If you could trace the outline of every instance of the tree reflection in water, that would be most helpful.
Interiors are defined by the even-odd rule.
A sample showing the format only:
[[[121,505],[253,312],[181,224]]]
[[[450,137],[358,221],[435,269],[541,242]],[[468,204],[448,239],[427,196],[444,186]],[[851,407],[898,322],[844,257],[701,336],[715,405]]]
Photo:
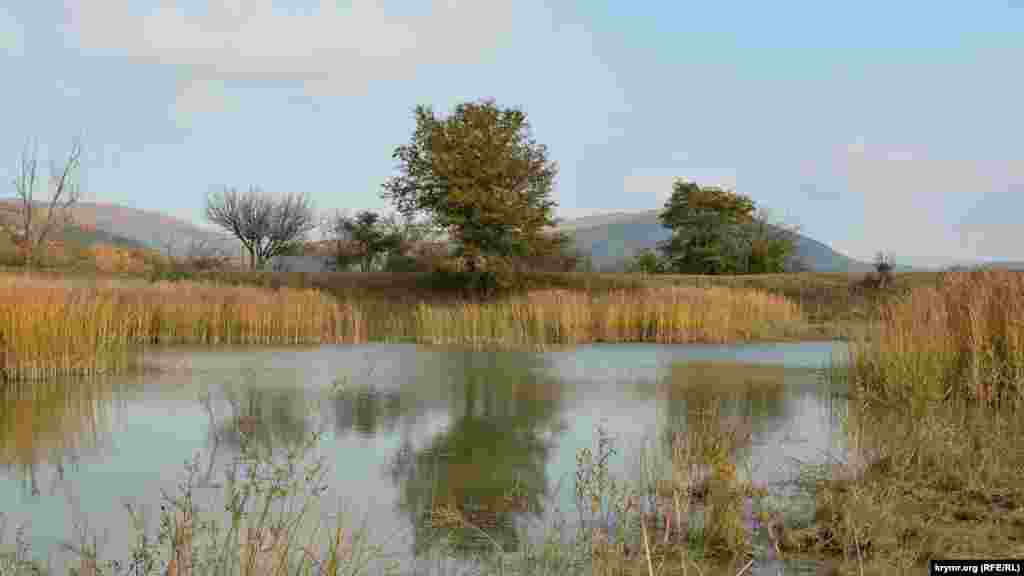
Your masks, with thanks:
[[[270,453],[279,453],[290,448],[295,448],[308,439],[315,427],[310,418],[311,411],[304,390],[288,388],[277,389],[255,388],[227,388],[223,390],[224,399],[230,408],[230,415],[213,424],[211,442],[222,442],[234,451],[240,450],[242,433],[247,433],[251,442]],[[204,403],[211,419],[215,419],[212,407],[208,398]]]
[[[422,446],[415,447],[408,433],[390,465],[390,475],[401,493],[397,508],[413,525],[415,554],[421,556],[437,544],[443,536],[449,536],[450,551],[464,557],[497,545],[506,553],[519,549],[517,521],[540,518],[549,486],[546,467],[556,436],[567,428],[560,419],[562,390],[559,382],[540,376],[541,356],[525,353],[492,353],[448,351],[438,359],[444,364],[437,373],[447,393],[449,425]],[[463,521],[442,520],[445,511],[456,513]]]
[[[661,438],[666,454],[670,454],[673,435],[687,430],[687,424],[698,420],[705,415],[714,414],[724,421],[741,422],[750,426],[751,438],[763,436],[781,428],[792,416],[787,400],[792,394],[787,391],[797,377],[813,378],[814,374],[810,371],[780,366],[717,362],[691,362],[672,365],[666,377],[659,385],[658,396],[666,417],[665,426]]]

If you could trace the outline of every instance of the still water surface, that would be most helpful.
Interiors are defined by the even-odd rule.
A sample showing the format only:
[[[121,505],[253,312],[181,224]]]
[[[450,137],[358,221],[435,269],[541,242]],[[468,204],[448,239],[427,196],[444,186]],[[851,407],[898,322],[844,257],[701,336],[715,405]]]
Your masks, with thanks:
[[[403,345],[327,346],[314,349],[172,349],[151,353],[147,361],[162,368],[160,373],[97,381],[20,384],[0,388],[0,507],[11,526],[27,522],[26,535],[37,553],[57,553],[61,542],[76,542],[77,529],[98,535],[103,557],[124,559],[132,534],[124,504],[152,507],[151,526],[162,489],[172,493],[183,474],[183,463],[199,453],[202,470],[215,476],[239,451],[238,417],[256,421],[255,440],[268,447],[293,447],[317,428],[326,432],[319,448],[331,464],[328,498],[365,521],[373,536],[412,567],[416,552],[429,547],[430,534],[418,520],[433,501],[468,505],[498,501],[516,484],[535,508],[548,511],[532,525],[543,524],[555,508],[571,512],[577,451],[594,445],[598,424],[615,436],[618,451],[610,466],[626,479],[638,480],[635,456],[643,446],[667,453],[667,433],[686,421],[688,395],[675,392],[681,384],[731,399],[728,410],[747,417],[754,429],[741,472],[766,485],[780,485],[794,476],[796,462],[816,463],[843,449],[838,402],[819,370],[845,352],[839,342],[731,346],[591,345],[545,353],[464,351]],[[494,534],[507,550],[517,545],[511,519]],[[781,564],[760,562],[755,573],[776,574]],[[786,574],[804,570],[790,563]]]

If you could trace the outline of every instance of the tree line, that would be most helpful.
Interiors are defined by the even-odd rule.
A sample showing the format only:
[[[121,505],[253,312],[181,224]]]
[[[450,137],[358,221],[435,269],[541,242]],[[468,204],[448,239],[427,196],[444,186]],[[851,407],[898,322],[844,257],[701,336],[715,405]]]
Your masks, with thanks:
[[[440,116],[424,105],[414,108],[415,127],[409,141],[393,150],[398,172],[384,183],[382,195],[396,211],[390,216],[365,210],[351,216],[337,215],[326,223],[335,264],[342,269],[357,268],[363,271],[417,269],[411,250],[429,240],[451,246],[450,253],[437,254],[431,270],[487,289],[500,288],[525,269],[579,269],[587,264],[585,255],[572,251],[570,237],[556,230],[551,195],[558,169],[544,145],[534,140],[529,121],[521,109],[499,107],[492,99],[458,104],[448,116]],[[642,251],[630,264],[629,270],[647,273],[736,274],[778,272],[799,269],[800,263],[793,257],[795,230],[769,222],[768,214],[749,197],[729,190],[677,179],[659,221],[673,232],[671,238],[653,250]],[[207,198],[207,218],[240,239],[257,269],[274,256],[293,252],[315,226],[312,208],[304,195],[282,195],[274,202],[256,189],[245,193],[228,190]]]
[[[319,247],[329,253],[337,269],[405,271],[428,270],[459,283],[488,291],[510,286],[525,270],[587,270],[589,258],[572,247],[571,237],[556,230],[552,192],[559,166],[549,158],[547,147],[535,140],[525,111],[500,106],[491,99],[458,104],[449,115],[439,115],[426,105],[414,108],[415,126],[408,142],[395,148],[396,174],[384,183],[381,195],[395,210],[390,215],[364,210],[351,215],[336,214],[318,222],[310,197],[303,193],[271,194],[253,186],[246,190],[228,187],[206,195],[205,218],[241,242],[251,268],[262,269],[276,257],[300,253],[309,248],[309,236],[317,227],[326,235]],[[660,244],[657,251],[643,251],[632,262],[629,270],[649,273],[741,274],[785,271],[797,266],[793,256],[794,229],[769,224],[765,213],[748,197],[729,190],[677,179],[659,221],[673,232],[670,239]],[[15,184],[18,196],[25,203],[21,237],[31,247],[39,247],[58,224],[64,224],[72,205],[79,199],[76,175],[81,149],[76,143],[63,169],[54,168],[51,180],[53,190],[43,218],[34,213],[35,155],[24,156]]]

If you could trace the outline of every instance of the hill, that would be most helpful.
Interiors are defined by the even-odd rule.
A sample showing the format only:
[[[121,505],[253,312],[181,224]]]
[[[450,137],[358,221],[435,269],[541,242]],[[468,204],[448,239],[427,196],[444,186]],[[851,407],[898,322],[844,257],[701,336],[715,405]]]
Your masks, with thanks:
[[[225,234],[201,228],[190,222],[158,212],[143,210],[105,203],[80,203],[74,207],[74,219],[79,226],[125,237],[141,245],[165,252],[169,248],[176,254],[185,250],[194,243],[215,247],[233,256],[238,254],[238,244]]]
[[[86,221],[72,226],[67,229],[54,234],[53,239],[64,242],[68,242],[87,247],[99,244],[105,244],[125,248],[142,248],[146,245],[126,235],[116,232],[114,228],[104,229],[89,225]],[[8,199],[0,199],[0,228],[14,230],[18,229],[20,218],[20,207],[15,201]]]
[[[575,247],[590,254],[595,269],[606,271],[621,271],[628,260],[645,248],[655,249],[658,243],[669,238],[671,232],[662,226],[658,218],[658,209],[634,213],[618,213],[580,218],[561,223],[557,228],[573,236]],[[814,272],[865,272],[874,269],[871,264],[856,260],[840,253],[823,243],[798,233],[796,239],[795,254]]]
[[[216,247],[233,257],[239,254],[238,242],[219,232],[202,228],[188,221],[157,212],[111,204],[90,202],[77,205],[74,210],[77,227],[65,233],[86,244],[105,243],[126,246],[141,246],[166,252],[168,246],[178,254],[194,243]],[[590,254],[595,269],[605,271],[622,271],[626,262],[643,248],[655,249],[658,243],[669,237],[669,231],[658,222],[658,209],[640,212],[621,212],[582,217],[561,222],[556,229],[569,233],[573,239],[575,247]],[[853,259],[834,250],[826,244],[798,233],[796,239],[796,253],[814,272],[865,272],[873,269],[871,264]],[[0,218],[4,217],[4,203],[8,212],[14,207],[10,201],[0,200]]]

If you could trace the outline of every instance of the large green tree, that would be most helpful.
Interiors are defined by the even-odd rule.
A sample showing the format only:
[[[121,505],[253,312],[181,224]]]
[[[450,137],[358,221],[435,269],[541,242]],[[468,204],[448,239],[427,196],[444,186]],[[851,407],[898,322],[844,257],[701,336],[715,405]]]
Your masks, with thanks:
[[[703,187],[694,182],[678,179],[673,184],[673,190],[659,217],[663,225],[672,230],[673,236],[660,246],[671,271],[680,273],[711,274],[736,273],[741,271],[743,256],[742,227],[752,222],[755,209],[754,202],[748,197],[726,189],[711,186]]]
[[[667,271],[679,273],[704,274],[737,274],[782,272],[794,267],[794,230],[771,222],[767,211],[758,208],[750,197],[719,187],[704,187],[692,182],[680,179],[673,182],[673,190],[660,215],[661,223],[673,231],[672,238],[658,246],[664,257],[662,264]]]
[[[386,182],[384,195],[404,215],[424,214],[455,243],[468,271],[486,270],[492,260],[510,261],[537,256],[562,244],[553,240],[549,228],[555,224],[553,214],[554,202],[550,197],[558,166],[548,158],[547,148],[533,138],[527,116],[521,109],[499,107],[492,99],[459,104],[448,117],[438,117],[429,107],[417,106],[414,111],[416,126],[410,142],[396,148],[393,156],[398,162],[399,174]]]

